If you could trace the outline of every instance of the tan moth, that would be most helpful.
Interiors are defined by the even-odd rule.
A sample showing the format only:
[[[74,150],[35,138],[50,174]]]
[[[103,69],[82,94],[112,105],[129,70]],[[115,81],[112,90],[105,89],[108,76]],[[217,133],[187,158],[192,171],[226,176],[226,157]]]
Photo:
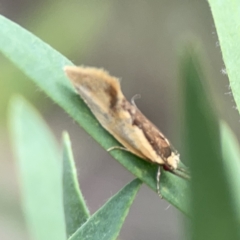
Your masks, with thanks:
[[[109,75],[109,73],[102,69],[87,67],[66,66],[64,69],[68,77],[78,93],[88,106],[102,126],[122,144],[125,150],[129,151],[147,161],[163,166],[165,170],[172,172],[174,174],[184,178],[188,178],[184,170],[178,167],[179,161],[180,163],[179,155],[173,148],[168,140],[153,123],[148,120],[134,104],[127,101],[121,90],[120,84],[118,79]],[[157,190],[160,195],[159,180],[160,182],[160,166],[157,175]],[[122,147],[115,147],[115,146],[108,150]]]

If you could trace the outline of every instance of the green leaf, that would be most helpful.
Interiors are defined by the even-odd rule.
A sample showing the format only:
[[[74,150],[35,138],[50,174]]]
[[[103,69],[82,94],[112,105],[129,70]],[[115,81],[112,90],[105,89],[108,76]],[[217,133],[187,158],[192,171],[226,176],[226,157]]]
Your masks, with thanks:
[[[234,186],[228,180],[228,172],[223,163],[221,151],[218,120],[210,98],[210,94],[205,90],[204,86],[206,79],[203,73],[199,59],[198,52],[195,47],[190,46],[185,48],[181,61],[182,83],[185,109],[184,113],[185,121],[185,138],[186,153],[192,175],[191,184],[192,230],[192,240],[204,239],[208,240],[217,239],[219,240],[232,239],[230,240],[239,239],[239,223],[238,218],[233,201],[234,196],[230,194],[229,190]]]
[[[71,144],[68,133],[64,132],[63,137],[64,148],[63,153],[63,186],[64,206],[66,223],[67,237],[71,236],[90,216],[90,214],[83,197],[79,187],[76,169],[71,148]]]
[[[59,53],[48,45],[32,34],[4,17],[0,16],[0,50],[40,87],[44,91],[56,102],[77,122],[105,149],[119,145],[119,143],[113,137],[102,128],[85,104],[75,92],[68,79],[64,74],[63,69],[64,65],[72,65],[72,63]],[[156,192],[156,180],[157,166],[149,163],[127,152],[115,150],[110,152],[120,163],[154,190]],[[186,214],[188,214],[187,203],[187,193],[188,185],[187,181],[181,179],[168,173],[163,173],[161,181],[161,193],[165,199]]]
[[[229,127],[226,123],[222,122],[220,128],[221,132],[221,144],[223,159],[223,166],[226,172],[225,176],[229,186],[229,194],[231,197],[231,204],[232,204],[234,208],[234,212],[239,226],[240,224],[240,171],[240,151],[238,142],[232,131],[231,131]]]
[[[130,207],[141,185],[141,180],[135,179],[121,190],[115,195],[103,206],[94,214],[90,217],[88,221],[79,228],[76,233],[72,235],[69,240],[115,240],[119,234],[120,230],[125,219],[128,213]]]
[[[59,149],[51,133],[46,125],[38,114],[25,100],[20,97],[16,97],[11,101],[10,112],[10,125],[12,136],[12,140],[16,156],[17,164],[17,170],[19,174],[19,178],[22,197],[22,204],[29,232],[33,240],[44,240],[48,239],[55,240],[65,240],[66,238],[64,215],[63,203],[61,166]]]
[[[54,47],[72,58],[83,59],[85,58],[91,48],[95,46],[101,36],[105,26],[111,14],[111,10],[114,5],[114,1],[110,0],[98,1],[94,0],[82,1],[83,0],[70,2],[62,1],[48,1],[42,4],[35,4],[28,8],[29,6],[18,17],[27,29],[34,32],[37,36],[41,36],[47,42],[51,43]],[[6,61],[0,56],[0,66],[1,78],[5,77],[9,81],[0,81],[0,88],[5,90],[1,91],[0,112],[0,124],[5,123],[5,119],[6,111],[9,100],[13,94],[17,92],[34,101],[39,106],[43,106],[45,110],[52,106],[46,103],[46,99],[40,99],[42,95],[36,92],[34,87],[30,81],[17,69],[13,69],[13,65]],[[17,78],[17,82],[13,80]]]
[[[239,42],[240,36],[240,0],[209,0],[209,2],[211,9],[216,28],[224,61],[229,79],[230,80],[230,84],[234,98],[236,102],[239,113],[240,111],[240,81],[239,77],[240,73],[240,46]]]

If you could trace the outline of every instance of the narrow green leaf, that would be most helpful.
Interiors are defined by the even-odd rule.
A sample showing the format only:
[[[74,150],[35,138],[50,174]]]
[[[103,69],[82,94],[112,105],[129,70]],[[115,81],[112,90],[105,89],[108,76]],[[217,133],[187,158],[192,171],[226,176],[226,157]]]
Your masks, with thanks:
[[[85,129],[100,145],[106,149],[110,147],[119,145],[119,143],[109,134],[104,130],[93,116],[85,104],[75,92],[64,73],[62,68],[66,65],[72,65],[72,63],[55,50],[32,34],[4,17],[0,16],[0,50],[12,61],[42,89]],[[109,153],[131,172],[156,191],[156,180],[157,166],[150,164],[127,152],[115,150]],[[188,184],[186,181],[167,173],[163,173],[161,181],[161,189],[163,197],[184,213],[188,214],[187,204],[186,206]]]
[[[64,148],[63,153],[63,186],[64,206],[66,223],[67,237],[71,236],[90,216],[90,214],[80,190],[78,182],[77,173],[71,148],[71,144],[68,133],[64,132],[63,137]]]
[[[135,179],[121,190],[115,195],[103,206],[94,214],[90,217],[88,221],[79,228],[76,233],[72,235],[69,240],[115,240],[119,234],[120,230],[127,215],[130,207],[141,185],[141,180]]]
[[[12,134],[12,140],[16,156],[17,164],[17,171],[19,172],[20,178],[19,178],[22,197],[22,204],[29,232],[33,240],[44,240],[48,239],[55,240],[65,240],[66,236],[63,203],[61,167],[59,149],[50,131],[41,118],[29,104],[25,100],[20,97],[17,97],[12,100],[10,108],[10,126]]]
[[[195,240],[201,239],[208,240],[216,239],[221,240],[232,239],[230,240],[239,239],[239,223],[236,217],[235,206],[232,202],[233,195],[230,195],[229,189],[231,188],[231,183],[227,181],[228,174],[223,163],[221,151],[218,121],[208,92],[205,90],[204,86],[206,79],[202,71],[199,61],[199,57],[195,47],[190,46],[185,49],[181,60],[182,82],[182,86],[184,90],[184,103],[185,109],[184,113],[185,121],[185,142],[187,159],[191,170],[192,179],[191,180],[191,192],[192,200],[191,204],[192,210],[192,239]]]
[[[235,213],[238,224],[239,226],[240,224],[240,171],[240,151],[238,142],[232,131],[231,131],[229,127],[226,123],[222,122],[220,128],[221,132],[221,143],[223,158],[223,166],[226,172],[226,179],[228,183],[229,187],[229,194],[231,197],[231,203],[234,207],[234,213]]]
[[[44,4],[34,4],[31,8],[27,8],[21,16],[21,22],[31,31],[32,29],[37,36],[42,36],[47,42],[49,41],[57,49],[72,57],[78,56],[78,59],[83,59],[92,47],[97,43],[112,12],[111,10],[114,5],[114,1],[110,0],[98,1],[94,0],[82,1],[82,0],[68,2],[64,1],[49,1]],[[6,61],[0,57],[1,62],[0,67],[1,77],[5,77],[9,81],[0,81],[0,88],[5,90],[1,91],[0,112],[0,124],[5,123],[5,118],[7,105],[12,94],[17,92],[20,93],[29,99],[33,99],[39,105],[44,106],[44,110],[51,106],[44,103],[46,101],[38,101],[40,96],[35,91],[32,83],[26,81],[26,77]],[[17,78],[17,82],[13,80]]]
[[[221,49],[222,51],[223,58],[226,68],[234,98],[236,102],[239,113],[240,111],[240,81],[239,77],[240,73],[240,46],[239,42],[240,36],[240,0],[208,0],[210,5],[217,32]]]

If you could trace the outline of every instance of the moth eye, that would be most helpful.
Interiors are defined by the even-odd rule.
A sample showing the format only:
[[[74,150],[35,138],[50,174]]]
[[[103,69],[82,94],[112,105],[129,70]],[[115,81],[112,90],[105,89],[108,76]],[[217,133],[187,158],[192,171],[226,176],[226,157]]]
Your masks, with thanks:
[[[163,167],[164,170],[167,171],[171,171],[172,169],[172,167],[168,165],[164,164]]]

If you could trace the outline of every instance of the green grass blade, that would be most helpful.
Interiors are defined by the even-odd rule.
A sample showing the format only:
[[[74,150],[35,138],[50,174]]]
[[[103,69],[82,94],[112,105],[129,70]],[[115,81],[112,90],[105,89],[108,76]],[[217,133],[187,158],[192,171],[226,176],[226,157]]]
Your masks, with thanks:
[[[30,239],[39,240],[44,240],[48,239],[55,240],[66,240],[65,222],[63,204],[62,185],[60,152],[54,139],[48,128],[41,118],[29,104],[24,99],[17,97],[11,102],[10,113],[10,125],[12,136],[12,140],[16,156],[17,164],[17,171],[19,172],[20,178],[19,178],[22,197],[22,204],[29,232],[32,238]]]
[[[238,142],[232,131],[231,131],[229,127],[226,123],[222,122],[220,128],[221,132],[221,143],[223,158],[223,166],[226,171],[226,180],[228,181],[229,189],[229,194],[231,197],[231,203],[234,207],[234,213],[235,213],[238,224],[239,226],[240,224],[240,171],[240,150]],[[240,235],[240,230],[239,232],[239,237]]]
[[[240,111],[240,78],[239,80],[240,72],[240,46],[239,42],[240,36],[240,0],[208,0],[210,5],[217,32],[222,53],[227,72],[229,78],[230,84],[234,98],[236,102],[239,113]]]
[[[104,205],[94,214],[90,217],[88,221],[80,228],[77,231],[69,240],[115,240],[119,234],[120,230],[127,215],[130,207],[141,185],[141,180],[135,179],[121,190],[115,195]]]
[[[63,142],[64,146],[63,153],[63,185],[64,207],[66,223],[67,237],[71,236],[90,216],[90,214],[83,197],[79,187],[76,169],[71,148],[71,144],[68,133],[64,132],[63,137]]]
[[[32,34],[4,17],[0,16],[0,50],[40,87],[44,91],[56,102],[77,122],[103,147],[107,149],[110,147],[119,145],[115,139],[102,128],[81,99],[75,92],[68,79],[64,74],[63,69],[64,65],[73,65],[70,61],[48,45]],[[156,179],[157,167],[138,158],[129,153],[116,150],[109,153],[131,172],[154,190],[156,192]],[[162,176],[161,188],[163,197],[184,213],[188,214],[186,205],[188,184],[186,181],[167,173]]]
[[[198,53],[194,47],[190,46],[185,49],[181,60],[182,84],[184,91],[184,103],[185,109],[184,113],[185,121],[185,138],[186,153],[190,168],[192,177],[191,184],[191,192],[192,200],[191,204],[192,210],[192,240],[198,240],[202,239],[209,240],[216,239],[220,240],[231,239],[239,239],[239,223],[236,217],[235,206],[232,202],[233,195],[228,194],[232,186],[227,178],[229,173],[223,164],[221,150],[218,120],[209,97],[209,93],[203,88],[206,81],[200,65]]]
[[[89,51],[99,40],[111,14],[111,10],[115,3],[111,0],[99,1],[94,0],[84,1],[81,0],[68,2],[64,1],[49,1],[44,4],[35,4],[29,8],[27,7],[23,13],[19,15],[21,21],[27,29],[32,30],[37,36],[41,36],[45,41],[49,42],[57,49],[61,49],[66,55],[83,59]],[[0,124],[5,123],[5,118],[7,105],[12,94],[17,92],[23,95],[28,99],[34,100],[39,105],[46,109],[51,106],[43,103],[47,101],[38,101],[41,94],[36,94],[35,89],[31,82],[27,80],[26,76],[17,69],[14,69],[11,64],[0,57],[1,62],[0,67],[1,77],[5,77],[9,81],[0,81],[0,88],[5,90],[1,91],[0,112]],[[18,81],[14,81],[14,79],[18,79]]]

